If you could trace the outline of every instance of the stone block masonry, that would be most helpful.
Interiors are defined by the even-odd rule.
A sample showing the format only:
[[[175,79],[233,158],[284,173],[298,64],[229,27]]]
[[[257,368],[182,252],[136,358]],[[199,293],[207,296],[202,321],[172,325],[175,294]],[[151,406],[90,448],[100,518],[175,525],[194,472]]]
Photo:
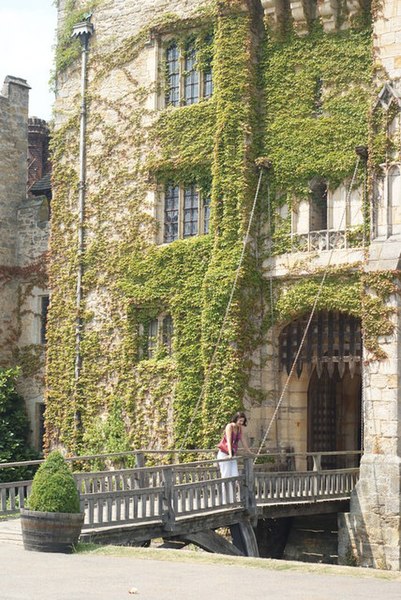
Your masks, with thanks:
[[[26,180],[28,137],[28,113],[29,87],[26,81],[17,77],[7,76],[0,96],[0,230],[0,264],[14,265],[16,261],[16,238],[15,234],[17,222],[17,207],[26,195]]]
[[[21,366],[23,371],[17,389],[24,398],[31,421],[33,436],[32,442],[40,449],[42,444],[38,434],[37,405],[43,403],[43,366],[44,348],[41,338],[41,296],[46,296],[43,267],[36,269],[35,265],[47,250],[49,229],[47,197],[27,198],[28,169],[31,164],[31,185],[49,169],[47,152],[48,136],[47,124],[39,119],[31,119],[30,161],[28,151],[28,132],[29,84],[23,79],[7,75],[0,96],[0,367]]]

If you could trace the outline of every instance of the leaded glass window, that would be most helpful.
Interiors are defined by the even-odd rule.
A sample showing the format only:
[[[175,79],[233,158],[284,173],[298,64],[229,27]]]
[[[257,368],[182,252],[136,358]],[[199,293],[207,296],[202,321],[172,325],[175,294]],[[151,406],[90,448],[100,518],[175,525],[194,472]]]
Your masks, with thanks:
[[[164,348],[168,355],[170,356],[172,352],[173,322],[170,315],[159,315],[157,318],[150,320],[147,331],[147,358],[150,359],[155,358],[158,350]]]
[[[184,189],[184,199],[183,222],[183,237],[185,238],[197,235],[198,231],[199,196],[196,186],[193,184]]]
[[[196,51],[193,45],[188,45],[185,53],[184,78],[184,100],[186,105],[190,105],[199,101],[199,73],[196,69]]]
[[[173,322],[171,317],[172,316],[168,315],[163,318],[162,341],[163,345],[166,349],[169,356],[172,352],[172,346],[173,326]]]
[[[179,233],[179,187],[170,185],[166,189],[165,195],[164,218],[164,242],[168,243],[178,239]]]
[[[149,322],[148,333],[148,340],[147,344],[148,358],[153,358],[158,344],[158,319],[153,319]]]
[[[165,188],[163,212],[164,220],[162,229],[163,233],[163,243],[169,243],[181,239],[209,233],[210,211],[210,199],[207,194],[203,195],[199,190],[195,182],[186,186],[170,184]]]
[[[166,91],[165,94],[165,105],[177,107],[181,105],[191,105],[198,102],[202,98],[209,99],[213,93],[213,79],[211,62],[211,58],[205,62],[201,71],[197,62],[197,52],[193,39],[187,43],[183,49],[174,41],[170,42],[165,52]],[[208,40],[206,44],[212,44],[212,40]]]
[[[180,102],[180,56],[177,44],[174,42],[167,48],[166,53],[167,84],[166,105],[179,106]]]
[[[212,69],[210,68],[203,73],[203,97],[206,99],[211,97],[213,93],[213,84]]]
[[[210,197],[206,197],[204,200],[203,207],[203,231],[204,235],[209,233],[210,213]]]

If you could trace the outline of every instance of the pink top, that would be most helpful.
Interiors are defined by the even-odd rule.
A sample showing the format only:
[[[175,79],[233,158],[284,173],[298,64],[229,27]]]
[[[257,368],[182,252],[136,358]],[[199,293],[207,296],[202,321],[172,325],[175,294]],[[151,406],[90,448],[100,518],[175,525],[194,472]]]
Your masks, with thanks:
[[[237,431],[233,430],[232,433],[231,445],[232,451],[232,455],[235,455],[237,452],[239,443],[241,439],[241,427],[240,429],[239,427]],[[228,444],[226,434],[225,432],[222,438],[222,439],[218,445],[218,448],[225,453],[228,454]]]

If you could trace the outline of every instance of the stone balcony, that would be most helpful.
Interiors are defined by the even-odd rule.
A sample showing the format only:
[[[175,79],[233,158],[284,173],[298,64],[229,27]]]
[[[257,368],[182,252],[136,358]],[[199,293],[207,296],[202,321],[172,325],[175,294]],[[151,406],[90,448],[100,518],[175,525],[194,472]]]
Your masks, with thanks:
[[[320,252],[330,250],[339,250],[351,248],[355,248],[363,246],[363,233],[360,228],[343,230],[330,230],[312,231],[308,233],[300,234],[291,234],[291,252]]]
[[[351,20],[363,10],[367,8],[367,4],[366,0],[345,0],[345,3],[338,0],[290,0],[289,4],[290,16],[288,13],[287,3],[283,0],[262,0],[262,4],[267,18],[272,28],[279,28],[283,20],[289,16],[292,18],[295,30],[301,35],[305,35],[308,31],[310,23],[317,19],[320,20],[325,31],[329,32],[335,30],[346,29],[350,26]]]

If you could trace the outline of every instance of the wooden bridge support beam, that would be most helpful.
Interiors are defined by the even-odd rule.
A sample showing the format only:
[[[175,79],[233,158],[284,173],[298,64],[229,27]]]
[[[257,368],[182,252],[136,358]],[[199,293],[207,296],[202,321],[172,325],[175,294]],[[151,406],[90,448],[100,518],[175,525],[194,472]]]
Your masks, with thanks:
[[[165,540],[167,544],[171,541],[176,542],[193,543],[208,552],[229,555],[246,556],[259,557],[259,552],[255,532],[249,520],[242,521],[229,526],[232,538],[232,544],[223,536],[210,529],[206,530],[181,534]]]
[[[244,520],[244,521],[231,525],[230,527],[233,543],[241,552],[245,556],[259,557],[259,551],[255,532],[249,520]]]
[[[240,556],[244,554],[237,546],[231,543],[225,538],[212,530],[206,530],[186,534],[175,539],[183,540],[187,543],[195,544],[204,550],[211,553],[217,553],[227,555],[235,555]]]

